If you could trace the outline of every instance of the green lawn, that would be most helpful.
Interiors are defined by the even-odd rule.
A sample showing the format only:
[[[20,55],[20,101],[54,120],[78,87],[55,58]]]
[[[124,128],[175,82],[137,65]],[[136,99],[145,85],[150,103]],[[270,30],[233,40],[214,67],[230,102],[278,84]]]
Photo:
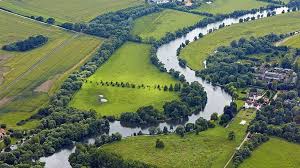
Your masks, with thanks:
[[[247,10],[257,8],[268,5],[269,4],[261,1],[253,0],[211,0],[214,2],[210,4],[204,3],[198,8],[193,11],[195,11],[212,13],[213,14],[224,14],[233,12],[237,10]]]
[[[101,43],[101,39],[82,34],[78,35],[49,26],[15,16],[4,12],[0,12],[0,46],[16,41],[25,39],[33,35],[41,34],[46,36],[50,39],[47,44],[39,48],[26,52],[7,52],[0,49],[0,123],[6,123],[10,127],[16,127],[16,122],[29,116],[38,108],[47,102],[49,97],[56,89],[63,80],[72,70],[76,68],[96,50]],[[39,89],[39,91],[34,90]],[[8,113],[13,113],[13,115]]]
[[[128,42],[115,52],[109,60],[101,67],[97,70],[95,74],[88,78],[88,82],[84,84],[80,91],[76,94],[70,104],[70,106],[85,110],[94,109],[101,115],[113,115],[118,116],[123,112],[135,112],[139,107],[147,105],[153,105],[158,108],[162,108],[164,102],[179,98],[176,92],[165,92],[154,89],[154,85],[168,85],[178,83],[169,74],[160,72],[150,61],[149,54],[150,45],[140,44]],[[136,88],[127,88],[107,86],[97,85],[96,82],[100,82],[101,80],[105,82],[127,82],[139,85],[143,84],[151,86],[151,88],[140,89]],[[98,100],[98,95],[103,95],[108,99],[108,103],[101,104]]]
[[[284,41],[280,44],[283,45],[289,46],[295,48],[300,48],[300,35],[298,34],[296,35],[295,35],[286,39],[287,40],[282,40]]]
[[[251,36],[257,36],[255,37],[262,36],[268,34],[272,32],[280,34],[281,33],[287,33],[293,31],[299,30],[300,24],[300,12],[292,12],[294,13],[289,13],[263,19],[252,21],[245,23],[237,24],[227,27],[223,28],[205,36],[201,39],[200,39],[195,42],[191,43],[181,51],[180,57],[185,59],[188,63],[188,65],[193,69],[200,69],[204,68],[203,61],[215,50],[220,46],[225,45],[225,46],[229,45],[231,41],[240,39],[242,36],[247,38]]]
[[[160,12],[151,14],[137,19],[134,23],[134,27],[131,34],[140,36],[143,39],[148,39],[151,37],[158,39],[162,38],[167,32],[173,32],[177,30],[185,27],[190,26],[198,22],[205,17],[201,16],[183,12],[172,10],[167,9]]]
[[[0,7],[10,10],[23,15],[32,16],[30,15],[38,16],[42,16],[46,18],[52,17],[56,19],[57,21],[62,22],[85,22],[89,21],[95,17],[102,14],[126,8],[143,4],[145,2],[142,0],[68,0],[64,1],[58,0],[2,0],[0,3]]]
[[[294,168],[299,167],[300,163],[300,158],[299,160],[300,152],[300,145],[294,143],[288,142],[282,139],[275,138],[271,138],[269,141],[263,144],[254,151],[249,159],[247,159],[238,167],[243,168],[266,168],[264,167],[273,168]]]
[[[177,168],[204,167],[217,168],[223,167],[243,139],[248,125],[240,125],[241,120],[246,120],[247,124],[254,118],[255,114],[253,111],[246,110],[240,112],[230,125],[226,128],[218,126],[215,128],[202,132],[198,135],[193,134],[195,133],[188,134],[183,138],[173,134],[156,136],[145,136],[131,137],[115,143],[103,146],[103,149],[109,151],[117,153],[127,159],[132,159],[137,160],[155,165],[159,167],[168,168],[170,167]],[[157,138],[161,139],[165,145],[165,149],[159,149],[155,148],[155,142]],[[228,134],[232,129],[236,134],[236,139],[230,142],[227,138]]]

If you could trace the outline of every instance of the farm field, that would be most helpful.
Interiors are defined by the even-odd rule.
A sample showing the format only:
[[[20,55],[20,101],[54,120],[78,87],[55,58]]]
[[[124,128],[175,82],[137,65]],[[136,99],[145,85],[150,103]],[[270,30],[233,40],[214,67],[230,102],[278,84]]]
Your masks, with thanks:
[[[200,39],[195,42],[191,43],[182,50],[180,56],[181,58],[185,59],[190,67],[197,70],[204,68],[203,61],[215,50],[219,47],[223,45],[228,46],[232,40],[236,40],[242,37],[248,38],[252,36],[256,36],[257,37],[265,35],[271,33],[271,32],[279,34],[282,33],[287,33],[293,31],[299,30],[300,22],[300,12],[292,12],[294,13],[289,13],[267,18],[257,20],[239,24],[237,24],[227,27],[221,29],[207,35]]]
[[[168,32],[174,32],[179,29],[186,27],[190,25],[190,26],[198,22],[204,18],[204,16],[197,15],[178,11],[174,10],[170,10],[168,9],[160,12],[141,17],[134,21],[134,26],[132,32],[133,36],[134,35],[140,36],[143,39],[148,39],[152,37],[153,38],[157,40],[163,37]]]
[[[255,112],[246,110],[244,111],[240,111],[228,128],[217,126],[216,127],[200,133],[199,135],[192,133],[187,134],[182,138],[179,136],[174,134],[153,136],[140,136],[128,138],[116,143],[103,146],[103,149],[112,152],[119,154],[126,159],[132,159],[141,161],[155,165],[159,167],[181,167],[185,168],[194,167],[210,167],[215,168],[223,167],[235,150],[235,146],[236,148],[244,138],[247,125],[240,125],[241,120],[246,120],[248,124],[253,119]],[[165,145],[165,149],[159,149],[155,148],[155,142],[157,138],[163,141]],[[236,139],[232,141],[227,140],[228,133],[233,130],[236,134]]]
[[[43,25],[39,23],[32,21],[4,12],[0,12],[0,33],[1,31],[0,46],[20,40],[28,38],[29,36],[41,34],[48,37],[49,41],[43,46],[33,50],[25,52],[7,52],[3,50],[0,50],[0,122],[5,123],[10,127],[15,127],[17,122],[28,117],[39,107],[48,102],[49,95],[51,95],[67,75],[69,73],[76,68],[96,50],[101,43],[101,39],[81,34],[76,34],[58,29],[52,26]]]
[[[225,14],[233,12],[237,10],[247,10],[261,7],[269,5],[268,4],[268,3],[256,0],[213,0],[211,4],[203,3],[200,7],[195,9],[194,11],[202,12],[206,12],[214,14]]]
[[[160,109],[163,107],[164,102],[173,100],[178,98],[178,94],[175,92],[167,92],[153,88],[155,85],[159,85],[163,86],[178,83],[178,81],[174,80],[169,74],[160,72],[150,61],[149,53],[150,47],[149,45],[128,42],[121,47],[121,48],[117,50],[105,64],[97,70],[95,74],[90,77],[80,90],[74,97],[70,104],[73,107],[86,110],[93,109],[97,111],[99,115],[111,115],[118,116],[123,112],[135,112],[140,106],[152,105]],[[108,86],[97,85],[100,81],[107,82],[120,82],[135,84],[137,88],[127,88]],[[104,95],[108,102],[101,104],[98,99],[98,95]],[[148,85],[152,88],[142,88],[138,89],[137,86],[144,84],[144,87]]]
[[[300,164],[299,156],[300,154],[300,145],[286,141],[282,139],[276,138],[271,138],[269,141],[263,144],[255,150],[254,151],[249,159],[247,159],[238,167],[243,168],[263,168],[267,166],[269,168],[283,168],[281,167],[290,168],[295,168],[299,166]]]
[[[42,16],[46,18],[52,17],[56,19],[59,23],[68,22],[87,22],[97,16],[105,13],[143,4],[145,2],[142,0],[113,0],[115,1],[107,0],[67,0],[69,1],[54,0],[48,1],[50,0],[2,0],[0,3],[0,7],[4,8],[23,15],[32,16]]]

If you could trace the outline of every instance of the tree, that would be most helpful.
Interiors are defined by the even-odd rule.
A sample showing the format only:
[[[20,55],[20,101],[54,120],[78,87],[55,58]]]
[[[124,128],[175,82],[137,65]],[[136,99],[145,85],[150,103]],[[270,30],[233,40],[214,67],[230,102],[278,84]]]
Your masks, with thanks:
[[[164,142],[159,139],[156,140],[156,145],[155,146],[156,148],[160,148],[161,149],[165,147]]]
[[[3,140],[5,146],[9,146],[11,143],[11,139],[7,136],[5,136]]]
[[[167,127],[165,126],[164,125],[163,132],[164,134],[168,134],[169,132]]]
[[[176,128],[176,131],[175,129],[176,134],[181,135],[179,136],[184,137],[185,130],[184,126],[180,125]]]
[[[228,134],[228,139],[230,140],[234,140],[235,139],[235,135],[234,131],[230,131]]]
[[[45,19],[41,16],[39,16],[35,19],[38,21],[39,21],[43,22],[44,20]]]
[[[49,18],[45,21],[49,24],[54,24],[55,23],[55,19],[53,18]]]
[[[211,115],[210,120],[217,121],[218,119],[218,113],[215,112]]]

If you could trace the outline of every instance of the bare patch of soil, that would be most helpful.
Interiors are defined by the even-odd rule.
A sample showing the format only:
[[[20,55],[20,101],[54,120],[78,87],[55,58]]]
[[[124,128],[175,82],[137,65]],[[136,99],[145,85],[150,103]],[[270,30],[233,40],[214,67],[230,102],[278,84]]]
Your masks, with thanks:
[[[51,88],[53,84],[55,79],[51,79],[49,80],[48,80],[43,83],[39,86],[34,89],[34,92],[40,92],[47,93]]]
[[[0,100],[0,107],[3,106],[8,103],[12,101],[13,97],[5,97],[1,99]]]

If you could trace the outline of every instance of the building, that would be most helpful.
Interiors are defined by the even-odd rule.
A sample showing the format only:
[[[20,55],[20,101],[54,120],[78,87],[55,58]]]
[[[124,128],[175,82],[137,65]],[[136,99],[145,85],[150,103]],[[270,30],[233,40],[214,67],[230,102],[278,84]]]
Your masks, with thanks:
[[[274,68],[270,67],[268,68],[264,66],[257,68],[255,68],[255,75],[257,79],[262,80],[266,82],[270,82],[275,81],[282,83],[289,84],[295,84],[297,80],[297,74],[291,69],[287,69],[276,67]]]
[[[4,138],[6,135],[6,130],[2,128],[0,128],[0,140]]]

